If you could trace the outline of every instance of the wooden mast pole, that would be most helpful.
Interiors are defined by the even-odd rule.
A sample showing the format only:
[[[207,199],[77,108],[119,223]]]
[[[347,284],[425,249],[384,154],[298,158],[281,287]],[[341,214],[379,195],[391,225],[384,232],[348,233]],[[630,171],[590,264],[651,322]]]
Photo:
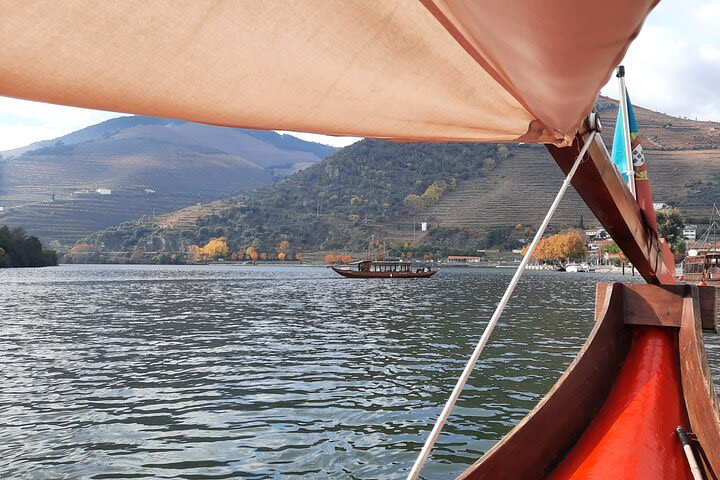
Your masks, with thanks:
[[[577,141],[571,146],[562,148],[551,145],[545,145],[564,173],[568,173],[580,149],[585,145],[586,141],[591,143],[587,151],[589,159],[581,164],[577,175],[573,176],[572,184],[580,196],[618,245],[628,259],[649,284],[675,284],[674,273],[663,262],[661,245],[657,233],[647,227],[642,216],[639,206],[612,163],[608,152],[599,133],[590,140],[588,126],[576,136]]]

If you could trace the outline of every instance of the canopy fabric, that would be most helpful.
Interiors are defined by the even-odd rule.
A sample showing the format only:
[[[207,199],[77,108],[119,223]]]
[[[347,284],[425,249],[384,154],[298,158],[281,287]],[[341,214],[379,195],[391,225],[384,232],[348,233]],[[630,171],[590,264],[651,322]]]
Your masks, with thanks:
[[[371,2],[360,0],[125,0],[121,2],[97,2],[89,0],[0,0],[0,95],[75,106],[182,119],[220,125],[406,140],[443,141],[518,141],[568,144],[594,103],[596,95],[624,53],[655,1],[525,0],[375,0]]]

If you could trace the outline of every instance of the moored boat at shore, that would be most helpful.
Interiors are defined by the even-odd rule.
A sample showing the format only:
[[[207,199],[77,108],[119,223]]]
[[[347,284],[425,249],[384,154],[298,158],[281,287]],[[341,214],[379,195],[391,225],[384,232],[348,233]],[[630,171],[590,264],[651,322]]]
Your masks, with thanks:
[[[706,251],[693,251],[685,258],[683,272],[684,280],[688,283],[708,285],[720,288],[720,251],[714,250]]]
[[[330,268],[345,278],[428,278],[434,275],[439,270],[420,265],[415,265],[409,262],[395,261],[377,261],[366,260],[350,264],[345,267],[333,266]]]

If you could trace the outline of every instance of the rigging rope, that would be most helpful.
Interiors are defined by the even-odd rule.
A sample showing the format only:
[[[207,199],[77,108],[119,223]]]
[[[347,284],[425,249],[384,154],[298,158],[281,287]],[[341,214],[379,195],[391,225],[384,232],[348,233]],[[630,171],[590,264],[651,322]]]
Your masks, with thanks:
[[[407,480],[415,480],[420,473],[455,404],[461,393],[476,363],[512,294],[524,271],[526,266],[535,250],[560,202],[569,186],[573,177],[590,145],[593,141],[597,131],[593,130],[589,135],[549,209],[533,240],[523,258],[472,354],[465,367],[431,432],[408,475]]]

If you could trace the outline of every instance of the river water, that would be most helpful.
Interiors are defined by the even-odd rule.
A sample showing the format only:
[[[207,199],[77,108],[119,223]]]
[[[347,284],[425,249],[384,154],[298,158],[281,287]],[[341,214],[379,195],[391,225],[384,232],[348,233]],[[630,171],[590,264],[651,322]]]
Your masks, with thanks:
[[[266,478],[400,479],[404,478],[513,272],[501,269],[445,269],[430,280],[345,280],[325,268],[227,266],[68,266],[0,271],[0,478],[185,478],[189,479]],[[624,279],[617,276],[527,271],[425,469],[424,478],[443,479],[461,472],[522,418],[548,390],[576,354],[592,327],[595,282]],[[711,367],[720,374],[720,337],[706,336]]]

